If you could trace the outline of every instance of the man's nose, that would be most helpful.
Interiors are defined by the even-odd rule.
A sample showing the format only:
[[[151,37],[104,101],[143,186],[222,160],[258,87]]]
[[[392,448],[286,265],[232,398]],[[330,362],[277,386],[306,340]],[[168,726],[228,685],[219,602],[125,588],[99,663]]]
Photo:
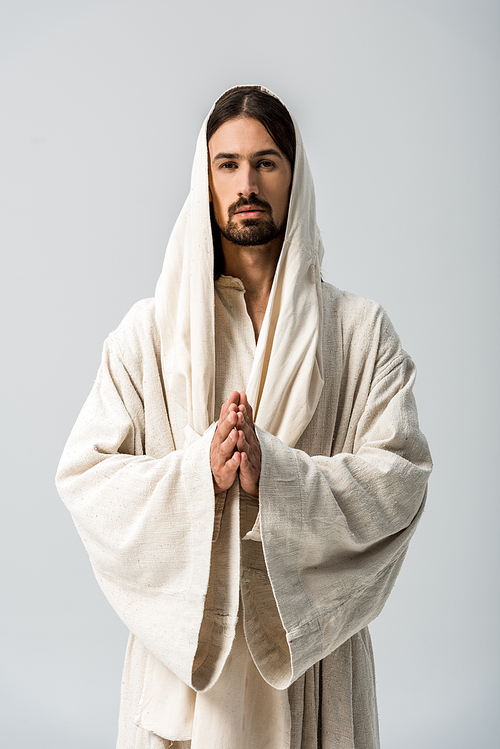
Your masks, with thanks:
[[[238,196],[247,197],[252,194],[258,194],[259,190],[257,176],[257,171],[249,165],[241,165],[238,171],[239,180],[238,185]]]

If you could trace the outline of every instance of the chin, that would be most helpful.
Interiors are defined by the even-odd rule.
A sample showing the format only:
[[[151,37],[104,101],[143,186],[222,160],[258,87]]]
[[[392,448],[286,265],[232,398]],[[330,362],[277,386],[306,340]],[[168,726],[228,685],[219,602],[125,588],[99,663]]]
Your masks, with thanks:
[[[281,234],[281,228],[277,227],[272,219],[243,219],[239,227],[230,221],[224,228],[220,227],[221,232],[226,239],[232,243],[241,246],[255,247],[266,245]]]

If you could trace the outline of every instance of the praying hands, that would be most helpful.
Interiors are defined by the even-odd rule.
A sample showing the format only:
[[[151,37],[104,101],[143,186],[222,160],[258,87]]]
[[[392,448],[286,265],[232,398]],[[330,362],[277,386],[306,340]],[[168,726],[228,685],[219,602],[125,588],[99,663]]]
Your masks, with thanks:
[[[232,486],[238,473],[241,487],[244,491],[253,496],[258,497],[259,493],[259,482],[261,462],[261,451],[254,427],[252,409],[244,392],[233,391],[222,407],[210,450],[210,463],[213,476],[215,493],[223,492]]]

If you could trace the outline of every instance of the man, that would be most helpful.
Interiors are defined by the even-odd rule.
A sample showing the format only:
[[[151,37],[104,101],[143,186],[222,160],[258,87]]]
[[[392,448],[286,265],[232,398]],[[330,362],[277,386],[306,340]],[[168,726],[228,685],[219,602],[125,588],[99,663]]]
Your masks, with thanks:
[[[226,92],[216,104],[198,138],[190,194],[173,230],[155,298],[138,303],[106,342],[99,376],[69,439],[58,471],[58,486],[75,519],[103,591],[131,631],[124,673],[118,748],[172,747],[198,749],[372,749],[378,745],[373,662],[367,624],[379,613],[391,589],[422,510],[431,463],[426,441],[420,432],[412,392],[414,367],[381,307],[321,282],[322,243],[316,226],[313,185],[300,137],[283,103],[261,87],[239,87]]]

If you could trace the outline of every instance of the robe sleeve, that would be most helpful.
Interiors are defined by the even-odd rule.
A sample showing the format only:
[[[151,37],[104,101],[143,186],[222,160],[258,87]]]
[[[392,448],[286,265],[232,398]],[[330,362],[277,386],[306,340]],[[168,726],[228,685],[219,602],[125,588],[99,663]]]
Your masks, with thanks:
[[[112,338],[105,344],[102,362],[94,387],[81,412],[67,443],[59,466],[56,481],[59,492],[69,509],[88,552],[98,582],[117,613],[148,650],[188,685],[192,684],[193,670],[208,584],[214,523],[214,496],[209,454],[212,429],[186,449],[175,450],[165,409],[161,387],[152,388],[160,402],[150,411],[158,417],[150,429],[169,433],[162,443],[172,446],[162,458],[144,455],[144,411],[143,394],[122,360]],[[165,421],[160,418],[163,409]]]
[[[248,536],[242,543],[242,591],[245,615],[245,632],[252,656],[263,677],[275,688],[285,689],[312,665],[332,652],[379,614],[392,588],[423,507],[431,464],[427,443],[420,431],[412,389],[415,373],[414,362],[401,350],[375,372],[357,427],[353,453],[342,452],[332,456],[310,456],[301,450],[290,448],[276,437],[257,428],[262,454],[260,485],[260,517],[262,545]]]

